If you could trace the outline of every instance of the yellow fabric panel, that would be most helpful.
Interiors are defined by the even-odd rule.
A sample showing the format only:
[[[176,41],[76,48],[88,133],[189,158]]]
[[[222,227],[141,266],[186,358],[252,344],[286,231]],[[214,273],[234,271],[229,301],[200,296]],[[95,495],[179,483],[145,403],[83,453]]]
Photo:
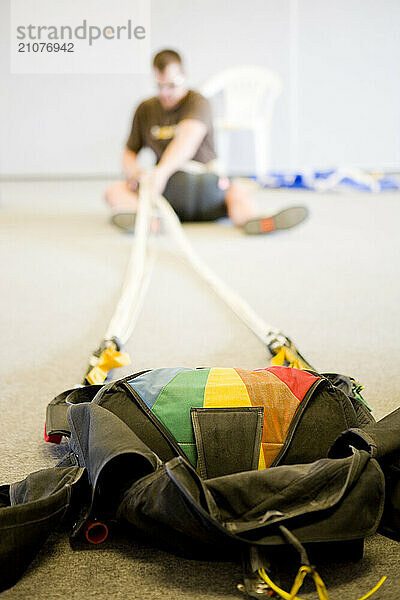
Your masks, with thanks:
[[[262,470],[266,469],[265,450],[262,444],[261,444],[260,448],[260,452],[258,466],[258,470]]]
[[[251,407],[252,405],[247,390],[246,386],[234,368],[211,368],[204,391],[204,408],[233,407]]]

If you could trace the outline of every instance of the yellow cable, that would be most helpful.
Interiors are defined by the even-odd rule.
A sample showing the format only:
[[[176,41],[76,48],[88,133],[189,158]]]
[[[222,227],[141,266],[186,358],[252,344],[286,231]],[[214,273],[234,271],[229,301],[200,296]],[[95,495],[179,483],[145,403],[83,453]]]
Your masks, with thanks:
[[[318,573],[309,566],[303,565],[300,568],[297,574],[290,593],[289,593],[282,589],[273,582],[268,575],[265,569],[259,569],[258,572],[260,576],[269,586],[273,590],[277,593],[285,600],[303,600],[295,595],[302,585],[307,574],[312,574],[312,575],[318,594],[319,600],[330,600],[324,582]],[[366,600],[380,588],[386,579],[385,575],[369,592],[357,600]]]
[[[266,571],[263,568],[258,570],[258,572],[260,576],[269,586],[273,590],[277,593],[285,600],[303,600],[300,598],[291,596],[290,594],[277,586],[269,577]]]
[[[373,588],[366,594],[357,600],[365,600],[368,598],[380,588],[387,578],[386,576],[383,576],[379,582],[378,582],[374,588]]]
[[[296,593],[298,592],[302,585],[304,581],[306,575],[310,572],[310,568],[305,566],[301,566],[296,576],[289,595],[289,600],[296,600]]]

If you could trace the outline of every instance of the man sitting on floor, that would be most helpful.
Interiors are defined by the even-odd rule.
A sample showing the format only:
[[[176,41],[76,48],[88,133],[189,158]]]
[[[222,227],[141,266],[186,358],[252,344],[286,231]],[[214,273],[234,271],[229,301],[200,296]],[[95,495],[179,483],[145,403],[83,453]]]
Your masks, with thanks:
[[[138,187],[142,173],[137,160],[138,151],[147,146],[156,153],[157,163],[152,172],[152,179],[155,191],[166,197],[182,221],[212,221],[228,215],[236,226],[242,226],[246,233],[264,233],[293,226],[301,222],[308,215],[305,207],[290,207],[270,217],[259,216],[253,197],[254,185],[241,180],[232,180],[216,175],[216,155],[214,147],[213,127],[209,102],[197,92],[188,89],[181,58],[177,52],[166,49],[155,55],[153,62],[155,79],[159,90],[158,95],[142,102],[135,112],[131,131],[123,157],[123,167],[127,180],[111,183],[106,192],[106,199],[113,211],[112,222],[127,231],[133,230],[138,200]]]

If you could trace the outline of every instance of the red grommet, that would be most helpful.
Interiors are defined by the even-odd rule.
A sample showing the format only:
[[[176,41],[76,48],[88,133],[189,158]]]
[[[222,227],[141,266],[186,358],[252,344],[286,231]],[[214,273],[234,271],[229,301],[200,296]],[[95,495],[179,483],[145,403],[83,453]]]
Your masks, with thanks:
[[[62,434],[56,434],[48,435],[46,429],[46,424],[45,422],[44,433],[44,439],[47,443],[48,442],[56,444],[60,444],[62,440]]]
[[[85,524],[84,531],[85,537],[88,542],[92,544],[100,544],[106,540],[108,536],[109,531],[107,526],[105,523],[98,521],[89,521]]]

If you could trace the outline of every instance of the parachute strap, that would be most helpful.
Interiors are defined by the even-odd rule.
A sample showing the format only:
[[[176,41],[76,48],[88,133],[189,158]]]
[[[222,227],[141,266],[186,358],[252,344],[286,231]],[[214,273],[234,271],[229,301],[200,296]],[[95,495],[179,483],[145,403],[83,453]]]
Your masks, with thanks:
[[[91,385],[102,384],[106,379],[109,373],[112,369],[128,365],[132,362],[131,361],[129,354],[121,351],[115,341],[110,341],[97,357],[94,353],[91,360],[92,365],[89,369],[85,377],[85,382]]]
[[[326,587],[322,579],[314,567],[306,565],[302,565],[297,574],[290,592],[286,592],[274,583],[270,578],[264,568],[259,569],[258,572],[261,578],[267,583],[269,587],[285,600],[302,600],[296,595],[304,581],[305,577],[309,574],[312,576],[318,593],[318,598],[321,600],[329,600],[329,598]],[[386,579],[385,575],[369,592],[357,600],[366,600],[379,589]]]

